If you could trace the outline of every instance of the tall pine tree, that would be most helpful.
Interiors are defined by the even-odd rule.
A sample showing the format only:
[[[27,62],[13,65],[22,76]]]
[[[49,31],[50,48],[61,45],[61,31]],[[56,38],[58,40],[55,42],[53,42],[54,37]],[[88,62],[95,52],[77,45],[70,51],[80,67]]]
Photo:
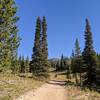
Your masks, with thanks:
[[[45,60],[48,60],[48,48],[47,45],[48,47],[47,38],[47,25],[45,16],[44,15],[42,22],[42,50],[43,56]]]
[[[26,68],[25,63],[24,56],[22,56],[21,59],[21,64],[20,69],[20,73],[25,73],[25,66]]]
[[[25,73],[29,73],[29,66],[30,60],[29,62],[29,58],[28,55],[25,61]]]
[[[81,66],[82,68],[82,61],[83,63],[82,59],[80,47],[79,43],[78,38],[76,38],[75,45],[75,55],[74,68],[75,66],[74,71],[75,71],[76,83],[78,83],[78,77],[77,73],[80,73],[80,85],[82,83],[81,74],[82,73],[81,68],[82,70]]]
[[[86,19],[86,23],[85,38],[85,46],[82,56],[83,54],[83,58],[84,62],[83,65],[83,69],[85,73],[84,77],[83,75],[84,83],[85,85],[89,85],[90,87],[94,82],[95,84],[97,80],[96,75],[97,70],[96,72],[96,70],[98,66],[97,63],[96,55],[93,45],[93,41],[91,29],[88,19]]]
[[[42,25],[42,33],[41,37],[42,37],[41,45],[43,58],[42,57],[43,60],[43,64],[44,68],[48,73],[48,70],[50,66],[50,64],[48,60],[48,49],[47,36],[47,25],[46,18],[47,17],[43,16]]]
[[[65,68],[64,57],[62,53],[60,63],[60,71],[64,70]]]
[[[0,3],[0,70],[1,68],[3,72],[4,71],[10,69],[11,69],[12,64],[16,59],[15,54],[16,56],[17,49],[19,45],[19,41],[20,41],[18,34],[17,35],[18,29],[16,23],[19,19],[20,18],[16,16],[17,8],[14,0],[1,0]]]
[[[32,72],[36,77],[39,73],[38,70],[39,70],[41,66],[40,67],[41,63],[41,56],[40,52],[41,54],[40,50],[40,46],[41,32],[41,22],[40,17],[37,18],[36,27],[35,37],[34,44],[32,57],[32,61],[30,63],[32,71]]]
[[[41,35],[41,28],[42,24],[41,26],[41,21],[40,17],[37,18],[36,27],[35,37],[33,51],[32,57],[32,61],[30,63],[30,67],[31,65],[32,72],[34,76],[39,77],[44,76],[42,77],[47,77],[47,70],[46,66],[47,68],[47,63],[45,62],[47,59],[47,54],[45,54],[45,44],[42,44],[46,42],[42,42],[44,41],[42,40],[46,38],[44,36],[46,35],[43,35],[43,33],[46,34],[45,32],[47,31],[43,31]],[[44,25],[46,24],[43,24],[44,28],[43,30],[46,30]]]

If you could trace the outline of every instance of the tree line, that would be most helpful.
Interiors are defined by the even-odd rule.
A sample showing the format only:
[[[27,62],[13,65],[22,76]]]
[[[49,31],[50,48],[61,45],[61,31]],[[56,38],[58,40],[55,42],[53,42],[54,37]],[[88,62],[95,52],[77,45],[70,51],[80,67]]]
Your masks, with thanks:
[[[94,48],[93,43],[93,38],[91,30],[90,24],[87,18],[86,21],[86,25],[84,37],[85,41],[85,46],[83,51],[81,52],[78,39],[76,39],[75,46],[75,50],[72,55],[72,64],[71,62],[72,71],[75,73],[76,77],[76,82],[78,83],[77,73],[81,74],[80,75],[80,83],[86,86],[95,87],[95,86],[99,86],[100,80],[100,73],[99,75],[100,71],[100,61],[99,57],[100,55],[97,55],[97,54]]]
[[[100,85],[100,54],[97,54],[97,53],[94,48],[93,43],[93,38],[91,30],[90,24],[87,18],[86,20],[86,24],[84,37],[85,41],[85,46],[82,52],[81,50],[78,38],[76,38],[74,50],[72,50],[72,56],[69,58],[69,62],[65,63],[67,61],[68,61],[68,59],[66,60],[65,58],[64,60],[63,55],[60,60],[58,60],[54,63],[55,62],[50,62],[54,65],[53,66],[57,67],[56,70],[59,71],[60,71],[64,69],[68,72],[66,73],[69,77],[72,73],[74,78],[75,76],[76,84],[80,84],[82,86],[88,86],[93,87],[100,86],[99,83]]]

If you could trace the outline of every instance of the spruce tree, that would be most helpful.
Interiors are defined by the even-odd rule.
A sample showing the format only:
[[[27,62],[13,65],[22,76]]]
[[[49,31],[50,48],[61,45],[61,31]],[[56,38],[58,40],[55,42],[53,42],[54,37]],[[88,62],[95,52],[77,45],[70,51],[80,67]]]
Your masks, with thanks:
[[[19,62],[16,54],[16,58],[15,56],[11,64],[11,69],[13,74],[17,74],[19,71]]]
[[[60,66],[60,71],[64,70],[65,68],[65,66],[63,54],[61,55]]]
[[[20,55],[18,59],[19,70],[18,70],[20,74],[21,72],[21,68],[22,56]]]
[[[43,56],[45,60],[48,60],[48,49],[47,36],[47,25],[45,16],[44,15],[42,22],[42,50]]]
[[[98,66],[97,70],[96,68],[97,76],[96,74],[97,81],[97,85],[100,86],[100,54],[97,54]]]
[[[45,51],[43,48],[44,48],[43,40],[42,40],[44,37],[44,35],[42,35],[43,33],[41,35],[41,21],[40,17],[37,18],[36,27],[35,37],[33,51],[32,58],[32,62],[31,60],[30,64],[32,71],[33,75],[37,77],[43,77],[41,76],[45,77],[49,76],[47,74],[47,70],[46,66],[47,68],[47,63],[45,62],[47,59],[48,58],[44,58],[47,56],[43,54],[45,54],[44,50]]]
[[[58,60],[56,64],[56,71],[59,71],[60,69],[60,60]]]
[[[75,54],[73,49],[72,49],[71,62],[71,70],[73,74],[74,79],[75,77]],[[77,83],[77,78],[76,81]]]
[[[69,79],[71,79],[71,64],[70,59],[66,57],[67,58],[64,58],[63,62],[64,60],[64,70],[62,71],[66,71],[67,77]]]
[[[79,43],[78,38],[76,38],[75,45],[75,56],[78,57],[81,55],[81,52]]]
[[[39,72],[37,71],[39,70],[41,66],[40,67],[41,62],[41,58],[40,49],[40,41],[41,37],[40,39],[41,35],[41,22],[40,17],[37,18],[36,27],[35,37],[34,44],[32,58],[32,62],[31,60],[30,64],[32,71],[32,73],[36,76],[38,76]]]
[[[29,62],[29,57],[27,57],[25,61],[25,73],[29,73],[29,66],[30,60]]]
[[[24,56],[20,57],[23,58],[21,60],[21,64],[20,73],[25,73],[25,66],[26,68],[25,63]]]
[[[95,84],[97,80],[96,75],[97,70],[96,72],[96,70],[98,66],[97,63],[96,55],[93,45],[93,41],[91,29],[88,19],[86,19],[86,23],[85,38],[85,45],[84,50],[82,56],[83,54],[83,58],[84,62],[83,65],[83,69],[85,73],[84,74],[86,75],[83,76],[84,82],[85,85],[89,85],[89,86],[93,85],[94,82]]]
[[[80,45],[79,44],[78,37],[75,42],[75,63],[74,61],[75,66],[74,64],[75,69],[76,83],[78,83],[77,73],[80,73],[80,84],[82,83],[81,80],[82,81],[81,77],[83,76],[81,76],[82,70],[81,72],[82,66],[82,62],[83,62],[81,54]]]
[[[15,59],[17,58],[14,58],[16,54],[18,46],[19,46],[19,42],[20,40],[18,34],[17,35],[18,29],[16,23],[19,19],[20,18],[16,16],[17,10],[17,8],[14,0],[1,0],[0,3],[0,64],[2,71],[5,70],[3,71],[10,69],[11,69],[12,64],[13,62],[13,58]]]
[[[45,73],[48,77],[48,70],[50,66],[50,64],[48,60],[48,49],[47,36],[47,25],[46,18],[47,17],[43,16],[42,25],[42,32],[41,37],[42,39],[41,44],[42,52],[43,66],[46,71]]]
[[[98,61],[99,69],[100,67],[100,54],[97,54]]]
[[[74,67],[75,55],[74,50],[72,50],[71,61],[71,66],[72,74],[74,71]]]

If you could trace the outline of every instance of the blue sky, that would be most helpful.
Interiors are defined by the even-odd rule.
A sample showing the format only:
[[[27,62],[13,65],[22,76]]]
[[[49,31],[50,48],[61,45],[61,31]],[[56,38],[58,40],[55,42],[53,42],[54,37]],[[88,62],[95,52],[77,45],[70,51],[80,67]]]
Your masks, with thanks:
[[[42,16],[46,16],[48,28],[47,32],[48,36],[48,44],[49,54],[49,58],[53,58],[60,57],[62,53],[66,56],[70,56],[73,48],[74,48],[74,43],[76,38],[79,38],[81,49],[85,48],[84,47],[84,39],[85,23],[85,19],[88,18],[90,22],[93,34],[94,44],[95,50],[98,52],[100,52],[100,10],[100,0],[16,0],[16,1],[18,8],[18,16],[20,16],[20,19],[18,23],[19,31],[19,33],[21,37],[22,38],[20,47],[19,48],[18,54],[24,55],[25,57],[28,56],[31,58],[32,51],[34,40],[34,35],[35,31],[36,21],[37,16],[40,16],[42,19]]]

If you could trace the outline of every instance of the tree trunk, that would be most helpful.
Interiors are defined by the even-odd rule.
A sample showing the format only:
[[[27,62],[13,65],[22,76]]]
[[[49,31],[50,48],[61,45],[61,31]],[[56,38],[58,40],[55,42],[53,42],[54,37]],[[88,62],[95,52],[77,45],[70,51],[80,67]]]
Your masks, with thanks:
[[[80,86],[82,86],[82,76],[80,72]]]
[[[75,76],[76,84],[78,84],[78,80],[77,73],[75,73]]]

